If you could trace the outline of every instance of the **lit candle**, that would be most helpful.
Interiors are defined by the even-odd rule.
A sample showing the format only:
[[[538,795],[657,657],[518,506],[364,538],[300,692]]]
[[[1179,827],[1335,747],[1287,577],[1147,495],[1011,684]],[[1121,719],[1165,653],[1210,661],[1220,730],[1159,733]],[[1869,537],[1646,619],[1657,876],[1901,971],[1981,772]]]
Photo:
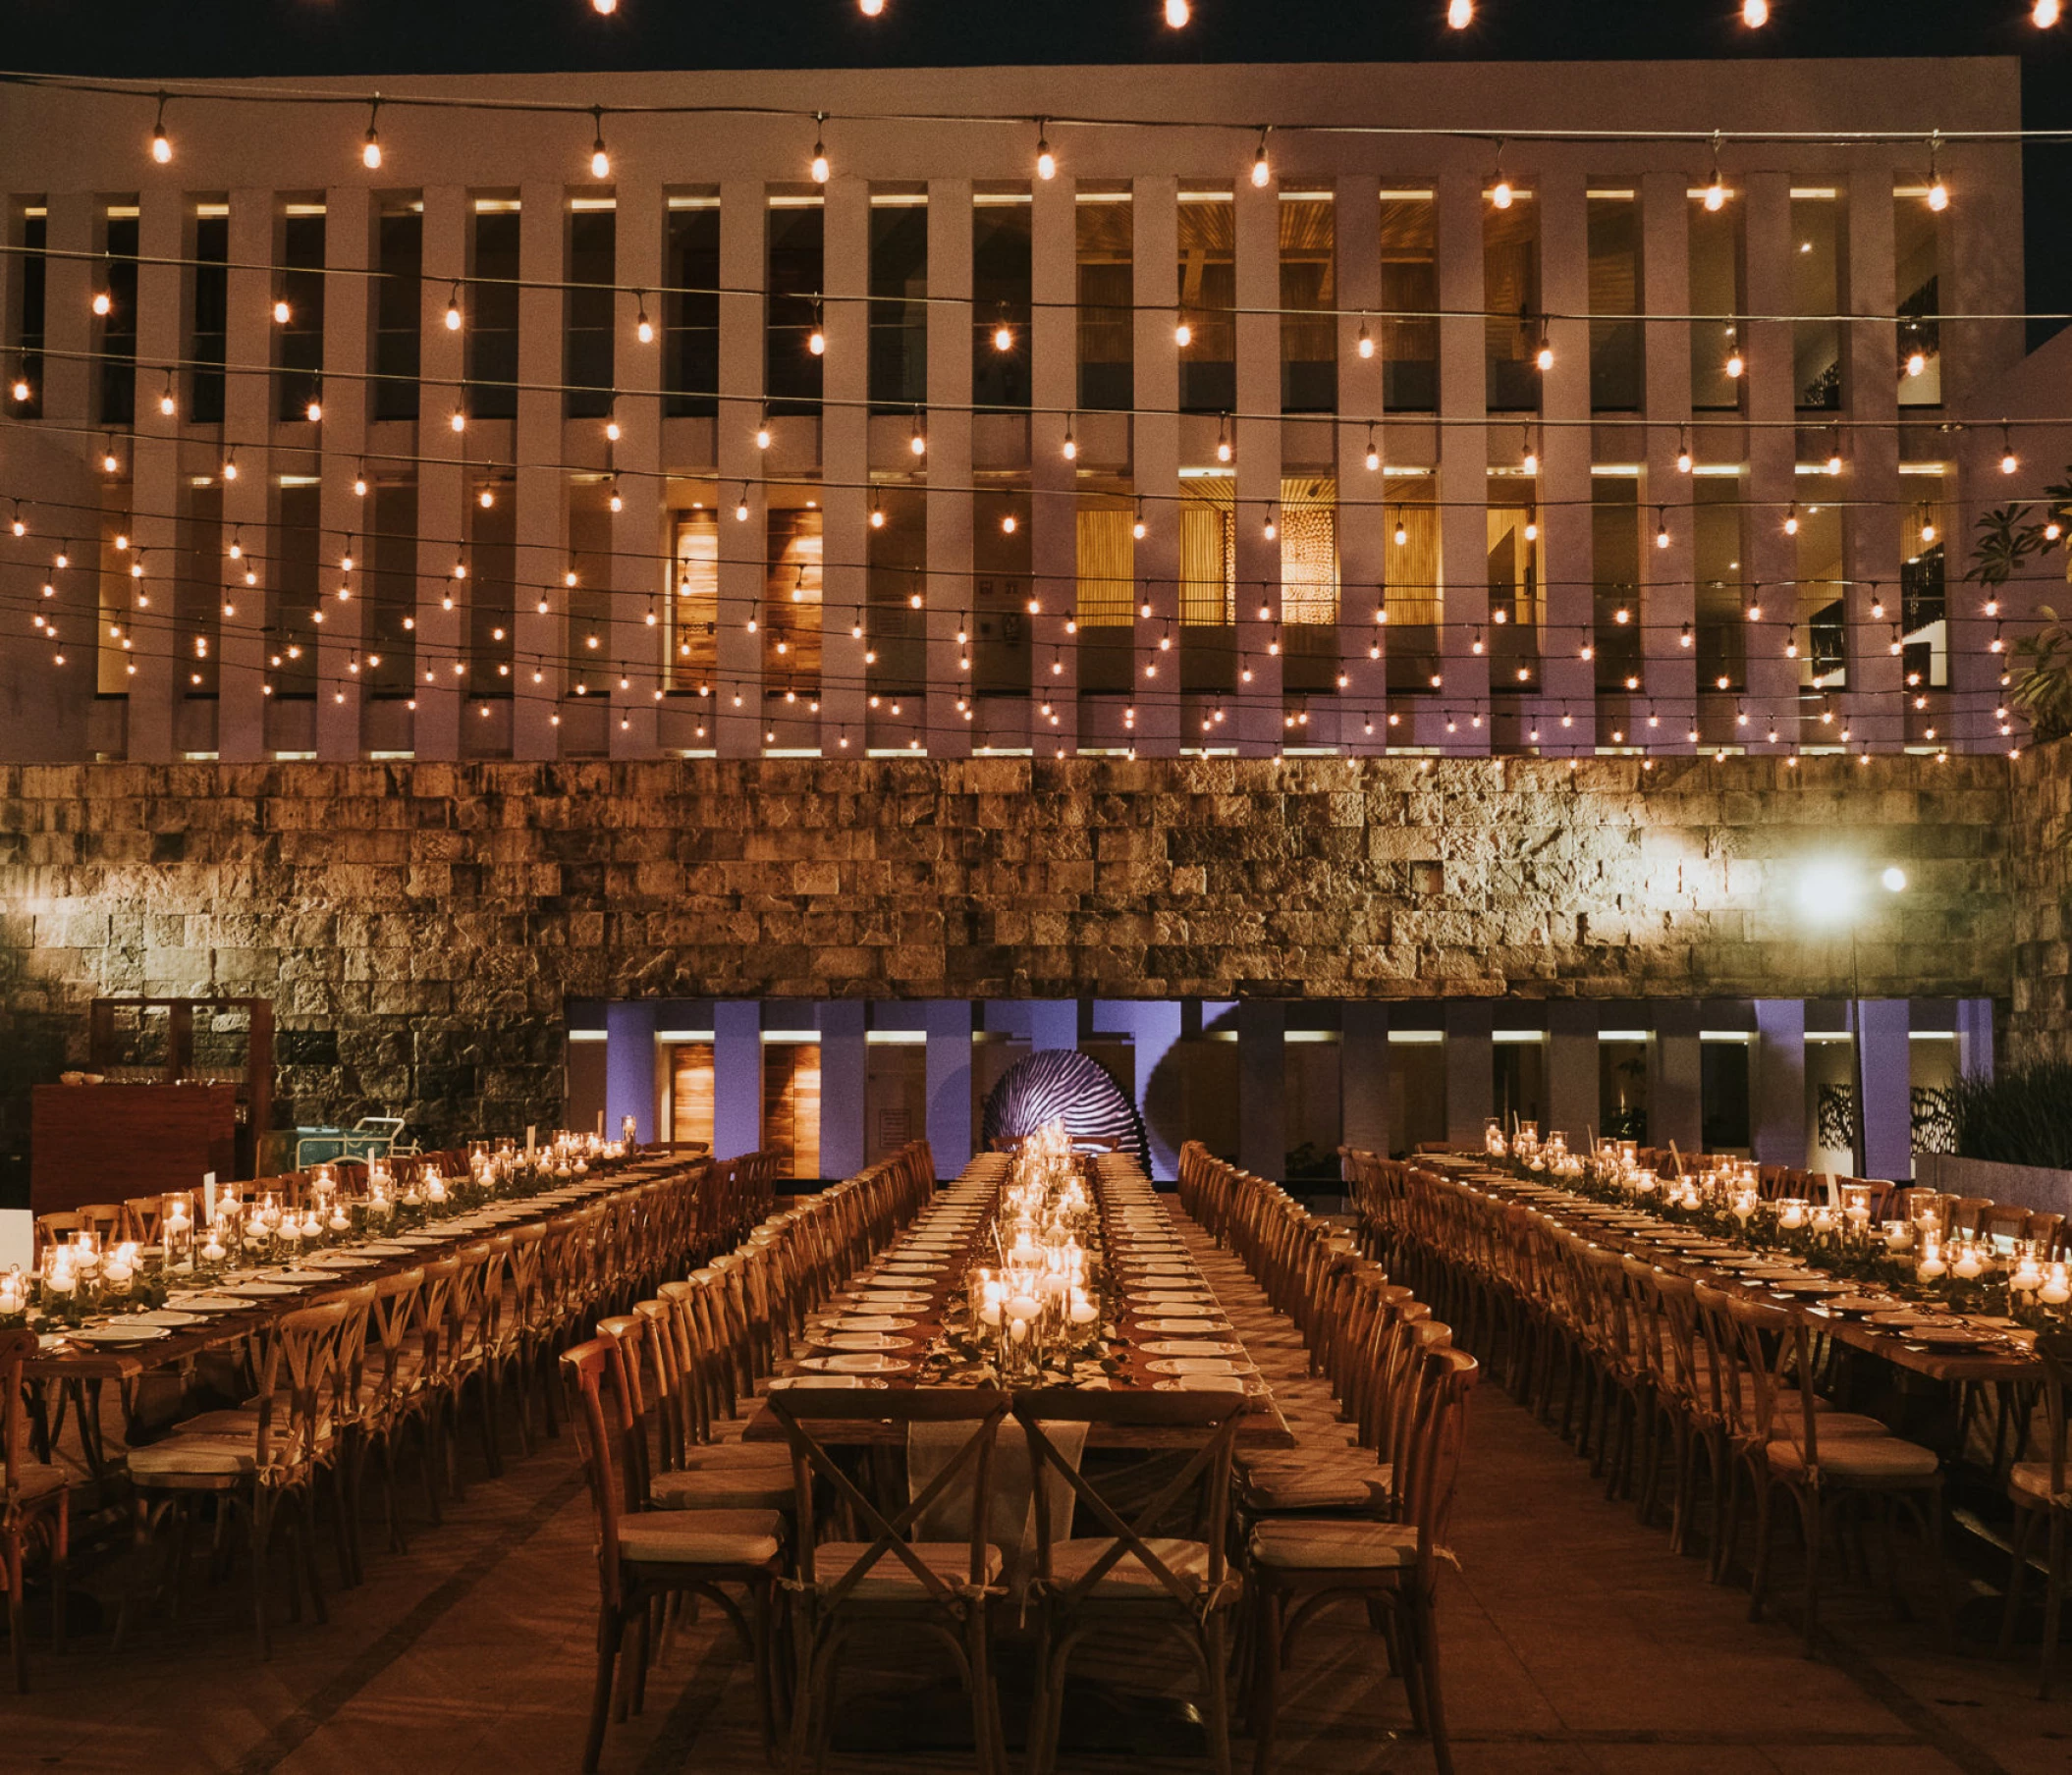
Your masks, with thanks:
[[[1788,1199],[1782,1205],[1779,1220],[1782,1227],[1794,1230],[1804,1226],[1806,1217],[1804,1202],[1795,1199]]]
[[[1924,1281],[1934,1280],[1945,1274],[1947,1266],[1941,1255],[1939,1247],[1933,1235],[1926,1235],[1923,1242],[1921,1259],[1917,1266],[1917,1276]]]
[[[1884,1241],[1888,1249],[1897,1252],[1905,1249],[1912,1243],[1913,1231],[1911,1223],[1904,1220],[1894,1220],[1884,1223]]]
[[[1097,1318],[1097,1309],[1083,1292],[1074,1291],[1071,1297],[1068,1317],[1074,1325],[1084,1325],[1092,1322]]]
[[[1951,1267],[1951,1273],[1960,1279],[1969,1280],[1976,1279],[1983,1273],[1985,1265],[1976,1246],[1968,1242],[1960,1248],[1959,1254]]]
[[[2072,1278],[2068,1278],[2067,1265],[2063,1263],[2052,1263],[2039,1292],[2039,1297],[2045,1305],[2060,1306],[2072,1299]]]

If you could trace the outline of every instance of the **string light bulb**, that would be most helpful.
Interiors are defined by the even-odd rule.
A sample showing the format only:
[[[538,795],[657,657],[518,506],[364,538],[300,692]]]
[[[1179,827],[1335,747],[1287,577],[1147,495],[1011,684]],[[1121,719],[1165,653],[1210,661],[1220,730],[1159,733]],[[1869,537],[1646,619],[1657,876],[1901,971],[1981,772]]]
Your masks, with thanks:
[[[926,455],[926,440],[918,407],[915,412],[909,446],[911,454],[918,458]]]
[[[1495,179],[1491,195],[1493,206],[1499,210],[1506,210],[1511,207],[1515,195],[1513,188],[1502,167],[1503,142],[1499,140],[1497,146]]]
[[[590,162],[590,170],[593,177],[602,181],[610,176],[611,166],[602,132],[603,107],[592,107],[596,131]]]
[[[1704,194],[1704,207],[1708,212],[1717,213],[1723,209],[1727,194],[1719,160],[1721,137],[1717,131],[1712,139],[1712,177]]]
[[[1737,331],[1733,323],[1729,322],[1726,327],[1727,353],[1724,365],[1724,372],[1729,379],[1736,380],[1741,378],[1746,368],[1746,359],[1738,341]]]
[[[737,522],[746,522],[750,514],[747,495],[748,489],[744,482],[736,510],[735,514]]]
[[[1948,208],[1950,200],[1949,191],[1939,170],[1939,132],[1930,138],[1930,185],[1926,201],[1931,211],[1940,214]]]
[[[377,123],[379,99],[375,99],[370,106],[369,123],[363,138],[361,157],[363,166],[369,170],[377,170],[383,165],[383,152],[378,134]]]
[[[1174,339],[1176,347],[1183,350],[1191,345],[1193,329],[1183,313],[1176,321],[1174,329]],[[16,397],[20,399],[27,399],[25,393]],[[25,383],[17,386],[27,388]]]
[[[1753,29],[1760,29],[1770,22],[1770,0],[1743,0],[1741,16],[1744,27]]]
[[[2018,471],[2020,463],[2011,441],[2011,431],[2008,425],[2003,422],[2003,450],[1999,463],[2000,472],[2004,475],[2013,475]]]
[[[1038,178],[1044,181],[1049,181],[1055,178],[1057,171],[1056,157],[1048,142],[1044,120],[1038,120],[1039,137],[1036,153],[1035,167]]]
[[[1789,536],[1796,536],[1799,530],[1799,520],[1795,501],[1788,509],[1783,523],[1784,533]]]
[[[459,299],[461,287],[458,281],[453,284],[445,314],[445,325],[448,331],[458,332],[463,323]]]
[[[1363,319],[1359,329],[1356,345],[1357,355],[1363,359],[1371,359],[1374,354],[1375,345],[1367,324]]]
[[[1369,472],[1378,471],[1381,466],[1381,457],[1372,422],[1370,422],[1364,458],[1365,466]]]
[[[1228,464],[1233,458],[1233,446],[1228,435],[1227,426],[1228,416],[1227,412],[1220,417],[1217,447],[1217,456],[1219,462]]]
[[[824,356],[827,347],[820,302],[817,297],[814,306],[814,316],[809,333],[807,343],[809,353],[817,357]]]
[[[1521,458],[1521,473],[1528,477],[1536,477],[1540,470],[1540,459],[1528,426],[1525,432],[1523,453]]]
[[[1068,416],[1061,454],[1066,461],[1072,461],[1076,459],[1078,449],[1074,435],[1071,415]]]
[[[16,403],[27,403],[31,397],[31,387],[26,375],[18,373],[12,385],[12,397]]]
[[[2056,27],[2061,17],[2060,0],[2035,0],[2031,13],[2032,22],[2039,28],[2048,29]]]
[[[1189,0],[1165,0],[1164,12],[1165,22],[1170,28],[1177,29],[1184,28],[1190,21],[1191,11]]]
[[[1678,453],[1676,458],[1676,468],[1679,473],[1688,475],[1693,471],[1694,461],[1688,439],[1687,429],[1680,427]]]
[[[1535,360],[1537,367],[1542,373],[1551,371],[1554,364],[1554,353],[1552,347],[1548,331],[1548,324],[1543,316],[1540,325],[1538,345]]]
[[[859,7],[861,12],[865,17],[874,18],[881,16],[885,8],[885,0],[859,0]]]
[[[1132,539],[1140,541],[1146,537],[1147,527],[1143,512],[1142,497],[1138,496],[1132,526]]]
[[[1267,148],[1267,140],[1271,126],[1261,129],[1251,173],[1251,182],[1255,188],[1263,188],[1270,183],[1272,175]]]
[[[272,318],[277,325],[287,325],[292,317],[292,306],[286,297],[277,297],[272,304]]]
[[[1472,24],[1474,16],[1473,0],[1449,0],[1447,15],[1448,26],[1455,30],[1465,30]]]
[[[159,399],[159,410],[163,416],[173,417],[178,409],[173,386],[172,373],[168,370],[164,388]]]
[[[150,150],[152,158],[157,164],[168,165],[173,159],[172,145],[164,125],[164,117],[167,95],[162,91],[157,97],[157,112],[151,138]]]
[[[92,311],[96,316],[105,317],[112,311],[112,295],[105,287],[95,291],[91,300]]]

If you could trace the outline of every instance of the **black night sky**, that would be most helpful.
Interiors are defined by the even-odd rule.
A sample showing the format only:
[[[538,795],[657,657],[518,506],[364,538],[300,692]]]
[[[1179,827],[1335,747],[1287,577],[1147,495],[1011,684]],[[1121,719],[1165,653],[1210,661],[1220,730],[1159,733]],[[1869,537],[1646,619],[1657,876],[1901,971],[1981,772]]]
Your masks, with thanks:
[[[2045,33],[2030,24],[2028,0],[1773,0],[1771,26],[1754,33],[1739,25],[1737,0],[1479,0],[1477,25],[1463,33],[1445,28],[1444,0],[1195,0],[1195,22],[1182,33],[1166,28],[1157,0],[888,0],[884,17],[865,21],[853,0],[622,0],[615,16],[598,17],[585,0],[10,0],[3,60],[13,69],[154,78],[658,69],[1285,61],[1415,61],[2018,54],[2023,59],[2025,123],[2033,129],[2072,129],[2072,22]],[[2072,147],[2030,147],[2027,167],[2029,308],[2072,311]]]

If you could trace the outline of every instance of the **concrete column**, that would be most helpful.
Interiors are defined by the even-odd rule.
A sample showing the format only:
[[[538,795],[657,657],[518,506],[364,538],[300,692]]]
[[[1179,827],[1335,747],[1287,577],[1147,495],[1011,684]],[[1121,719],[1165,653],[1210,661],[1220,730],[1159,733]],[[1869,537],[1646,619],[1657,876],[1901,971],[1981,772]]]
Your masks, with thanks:
[[[1181,1005],[1176,1001],[1155,1000],[1097,1001],[1095,1007],[1096,1029],[1127,1032],[1131,1038],[1134,1063],[1133,1096],[1136,1106],[1145,1123],[1150,1173],[1154,1180],[1171,1180],[1175,1176],[1176,1153],[1186,1134],[1169,1121],[1156,1127],[1148,1111],[1155,1072],[1181,1038]]]
[[[1053,1049],[1076,1051],[1079,1026],[1079,1006],[1076,1000],[1039,1001],[1027,1003],[1029,1038],[1032,1052]]]
[[[954,1178],[972,1156],[974,1133],[972,1117],[972,1006],[968,1000],[929,1000],[923,1005],[927,1039],[926,1053],[927,1134],[940,1177]]]
[[[969,702],[971,674],[958,667],[966,652],[955,636],[973,625],[973,515],[972,320],[973,183],[967,178],[929,181],[928,322],[927,510],[925,748],[937,756],[969,756],[974,725],[956,705]],[[938,1164],[954,1175],[955,1164],[938,1148]]]
[[[1343,1144],[1387,1156],[1390,1151],[1389,1007],[1384,1002],[1348,1001],[1341,1009],[1341,1116]]]
[[[1904,999],[1859,1000],[1856,1006],[1864,1093],[1865,1173],[1869,1178],[1910,1182],[1913,1172],[1911,1139],[1910,1003]]]
[[[1597,1005],[1586,1001],[1556,1001],[1549,1005],[1548,1083],[1549,1118],[1542,1134],[1562,1131],[1572,1152],[1586,1152],[1602,1121]]]
[[[1899,473],[1897,327],[1888,320],[1866,318],[1846,322],[1842,340],[1844,412],[1852,424],[1844,443],[1845,474],[1836,495],[1843,500],[1843,568],[1846,578],[1848,694],[1843,703],[1855,745],[1896,751],[1904,740],[1903,660],[1889,648],[1901,630],[1901,561],[1919,550],[1915,522]],[[1867,147],[1853,151],[1847,191],[1844,312],[1859,316],[1890,315],[1896,291],[1894,173],[1890,152]],[[1948,540],[1952,581],[1958,577],[1957,557],[1964,547],[1961,535]],[[1901,1162],[1910,1163],[1910,1149],[1901,1147]],[[1874,1171],[1873,1175],[1902,1177],[1908,1173]]]
[[[1239,1166],[1271,1180],[1281,1179],[1286,1157],[1284,1043],[1286,1022],[1286,1003],[1277,999],[1247,998],[1238,1002]]]
[[[520,266],[527,283],[518,291],[518,392],[515,431],[517,466],[515,540],[517,570],[514,665],[513,756],[522,760],[552,760],[560,754],[560,732],[553,719],[563,694],[571,591],[563,582],[570,562],[567,480],[559,465],[563,459],[563,350],[566,299],[561,280],[565,225],[563,187],[537,181],[520,188]],[[437,413],[426,406],[426,423],[436,423]],[[542,598],[549,614],[537,612]]]
[[[1239,679],[1233,719],[1240,755],[1274,756],[1284,740],[1281,658],[1269,647],[1281,637],[1281,546],[1278,537],[1281,468],[1280,336],[1280,202],[1278,182],[1262,188],[1240,179],[1234,193],[1236,395],[1239,416],[1235,421],[1235,607]],[[1277,540],[1264,533],[1270,512],[1277,519]],[[1270,1175],[1279,1176],[1281,1160],[1278,1155]]]
[[[1758,1038],[1752,1057],[1752,1112],[1753,1156],[1760,1164],[1804,1166],[1809,1152],[1805,1077],[1805,1003],[1798,999],[1759,999],[1754,1002]]]
[[[1594,750],[1595,667],[1580,656],[1594,626],[1592,493],[1590,324],[1585,318],[1555,318],[1547,325],[1555,364],[1543,378],[1543,427],[1539,442],[1542,466],[1537,488],[1538,559],[1544,590],[1535,683],[1521,699],[1518,741],[1529,744],[1536,727],[1543,752],[1573,755]],[[1584,317],[1590,311],[1586,177],[1579,168],[1563,163],[1545,174],[1540,185],[1542,304],[1551,316]]]
[[[1432,700],[1439,705],[1416,737],[1461,754],[1489,751],[1489,726],[1473,726],[1469,718],[1488,709],[1489,658],[1472,654],[1474,629],[1488,625],[1486,493],[1490,458],[1484,310],[1486,299],[1481,148],[1444,172],[1437,183],[1437,213],[1441,320],[1441,428],[1438,488],[1443,622],[1439,648],[1444,684]],[[1475,1138],[1479,1140],[1492,1081],[1486,1064],[1476,1101]],[[1457,731],[1445,734],[1443,716],[1449,710],[1457,720]]]
[[[657,1138],[656,1100],[658,1006],[654,1000],[609,1002],[606,1007],[607,1049],[606,1062],[606,1136],[617,1139],[624,1115],[636,1117],[636,1139],[644,1144]]]
[[[1178,351],[1174,342],[1178,296],[1177,181],[1167,174],[1133,182],[1133,389],[1137,410],[1130,418],[1134,487],[1141,499],[1146,537],[1134,544],[1137,609],[1148,604],[1151,615],[1135,619],[1131,704],[1136,710],[1133,738],[1140,755],[1170,757],[1193,737],[1182,732],[1179,668],[1166,667],[1157,680],[1143,679],[1140,670],[1166,631],[1179,637],[1179,523],[1176,497],[1179,490]],[[1082,738],[1091,736],[1092,709],[1081,706]],[[1104,743],[1118,743],[1113,732]]]
[[[715,1112],[714,1156],[732,1157],[759,1150],[762,1140],[762,1092],[761,1004],[754,1000],[723,1000],[714,1002]]]
[[[1642,684],[1639,692],[1626,694],[1628,736],[1657,753],[1694,751],[1688,736],[1697,715],[1694,480],[1675,467],[1681,447],[1703,460],[1730,455],[1733,445],[1709,443],[1680,429],[1692,410],[1689,324],[1648,323],[1647,417],[1677,422],[1649,426],[1642,459],[1640,564],[1641,590],[1634,615],[1645,626],[1641,637]],[[1689,313],[1689,217],[1686,175],[1657,172],[1643,179],[1646,305],[1651,312]],[[1664,523],[1670,539],[1665,549],[1655,541]],[[1691,624],[1691,646],[1682,645],[1685,624]]]
[[[1389,530],[1380,475],[1364,466],[1371,436],[1378,451],[1383,445],[1384,391],[1383,323],[1372,315],[1381,307],[1379,205],[1374,175],[1343,176],[1336,183],[1334,209],[1336,270],[1340,315],[1337,340],[1338,387],[1336,441],[1340,588],[1338,642],[1340,672],[1348,681],[1338,693],[1335,737],[1343,752],[1379,754],[1386,743],[1387,664],[1386,628],[1374,619],[1383,603]],[[1369,359],[1359,356],[1362,314],[1375,352]],[[1382,646],[1383,658],[1369,657],[1374,646]]]
[[[176,621],[183,598],[179,518],[187,494],[179,463],[180,417],[162,415],[159,404],[167,367],[184,358],[184,273],[179,261],[187,255],[186,204],[177,188],[143,192],[139,205],[136,383],[131,459],[133,548],[139,550],[145,577],[133,582],[132,618],[134,674],[129,681],[127,756],[133,762],[169,763],[176,755],[175,716],[194,654],[192,627]]]
[[[866,1149],[867,1005],[863,1000],[840,1000],[820,1003],[817,1014],[821,1054],[820,1145],[822,1173],[829,1178],[847,1178],[863,1168]]]
[[[1655,1005],[1655,1036],[1650,1049],[1651,1069],[1648,1145],[1664,1148],[1672,1144],[1687,1156],[1703,1151],[1701,1011],[1696,1000],[1662,1000]]]
[[[265,684],[270,638],[265,631],[269,586],[279,583],[279,567],[272,529],[271,403],[271,265],[275,259],[275,217],[270,189],[236,189],[229,196],[225,412],[222,434],[225,460],[235,449],[239,476],[223,482],[223,517],[227,538],[241,526],[247,549],[259,556],[257,585],[245,586],[242,571],[226,569],[226,601],[238,614],[225,619],[218,670],[217,747],[221,762],[253,762],[267,756]]]
[[[90,307],[93,290],[103,271],[98,256],[104,240],[105,220],[100,199],[86,192],[55,192],[47,200],[45,277],[45,338],[42,379],[42,411],[45,424],[85,429],[93,426],[94,408],[91,393],[97,366],[89,355],[96,347],[97,323]],[[87,435],[72,441],[71,450],[82,457],[97,457],[96,438]]]
[[[1960,1072],[1967,1076],[1991,1077],[1994,1063],[1993,1003],[1990,998],[1959,999],[1957,1006],[1957,1058]]]
[[[1452,1145],[1480,1149],[1487,1120],[1494,1111],[1494,1002],[1478,1000],[1448,1000],[1444,1004],[1447,1138]],[[1479,390],[1481,367],[1478,359],[1477,373]]]
[[[609,680],[613,704],[607,738],[613,758],[656,756],[661,629],[647,625],[674,578],[661,565],[667,551],[662,445],[663,335],[652,346],[639,345],[635,330],[636,299],[631,291],[654,291],[664,283],[665,196],[659,180],[653,178],[618,184],[615,238],[616,411],[622,431],[610,457],[620,473],[624,509],[613,517],[612,647],[621,670]],[[650,297],[649,319],[658,320],[659,298]]]
[[[761,637],[745,627],[764,590],[767,519],[761,477],[765,466],[754,442],[764,389],[766,192],[760,181],[732,180],[721,186],[720,330],[717,440],[719,534],[717,669],[711,698],[715,748],[720,757],[756,757],[761,751]],[[746,522],[735,522],[732,514],[740,500],[749,508]]]
[[[1749,663],[1750,735],[1767,750],[1772,723],[1779,736],[1774,750],[1787,754],[1797,743],[1800,663],[1784,653],[1796,627],[1799,603],[1797,543],[1782,530],[1786,511],[1798,495],[1792,329],[1788,321],[1743,322],[1742,334],[1748,345],[1746,447],[1750,462],[1746,521],[1751,589],[1760,597],[1763,619],[1749,623],[1745,643]],[[1751,313],[1788,315],[1792,305],[1791,273],[1795,253],[1790,229],[1788,173],[1751,172],[1743,182],[1745,298]],[[1788,1162],[1803,1165],[1803,1152]]]
[[[1067,754],[1076,749],[1075,687],[1066,623],[1075,604],[1077,469],[1063,454],[1064,435],[1077,402],[1076,293],[1076,185],[1070,178],[1037,181],[1033,188],[1030,458],[1032,596],[1040,610],[1027,620],[1031,642],[1031,681],[1027,727],[1034,757]],[[1067,668],[1067,674],[1053,674],[1049,667],[1055,651]],[[1084,427],[1074,426],[1075,442]]]
[[[364,533],[369,502],[354,494],[357,458],[364,453],[370,412],[373,281],[365,274],[374,266],[375,223],[369,191],[361,188],[335,188],[326,192],[325,244],[325,289],[320,425],[298,421],[293,430],[307,433],[322,450],[319,496],[318,590],[327,614],[317,651],[316,743],[320,759],[345,761],[357,758],[362,748],[362,722],[372,544]],[[354,569],[350,575],[341,570],[349,533],[353,543]],[[335,595],[342,587],[353,593],[347,600]],[[350,669],[355,658],[362,663],[358,673]]]
[[[451,578],[463,534],[467,434],[453,431],[451,415],[463,407],[463,332],[449,331],[443,323],[452,283],[466,276],[472,214],[467,192],[459,187],[436,187],[423,190],[420,396],[417,446],[418,536],[413,737],[418,760],[458,759],[464,675],[452,669],[465,648],[467,586]],[[443,608],[451,594],[455,609]]]
[[[865,642],[853,637],[852,628],[862,620],[867,597],[869,480],[868,352],[870,216],[868,182],[858,177],[838,177],[828,186],[824,210],[825,326],[828,344],[823,372],[826,401],[822,422],[824,538],[821,745],[824,757],[863,756],[866,742]]]

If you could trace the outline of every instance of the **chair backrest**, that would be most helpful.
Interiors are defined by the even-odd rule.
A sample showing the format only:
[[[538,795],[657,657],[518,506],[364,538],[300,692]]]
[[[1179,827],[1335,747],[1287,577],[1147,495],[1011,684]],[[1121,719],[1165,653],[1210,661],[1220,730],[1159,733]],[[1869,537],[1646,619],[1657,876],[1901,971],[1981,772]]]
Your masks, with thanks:
[[[614,1350],[609,1339],[593,1339],[576,1345],[562,1355],[561,1367],[573,1435],[592,1501],[601,1587],[606,1605],[616,1608],[624,1598],[624,1586],[619,1555],[619,1525],[626,1512],[614,1450],[621,1443],[620,1405],[616,1398],[607,1400]]]
[[[1750,1436],[1762,1442],[1780,1436],[1796,1445],[1809,1472],[1818,1464],[1818,1419],[1806,1320],[1801,1311],[1744,1298],[1732,1298],[1726,1307],[1739,1340],[1742,1363],[1750,1384]]]
[[[1418,1529],[1418,1562],[1428,1570],[1445,1553],[1451,1510],[1465,1437],[1468,1398],[1480,1376],[1479,1363],[1464,1351],[1445,1346],[1425,1353],[1418,1385],[1422,1402],[1410,1447],[1397,1457],[1406,1470],[1399,1481],[1399,1520]]]
[[[2054,1331],[2040,1333],[2034,1349],[2045,1370],[2045,1381],[2042,1389],[2046,1428],[2045,1458],[2049,1467],[2049,1494],[2055,1499],[2066,1493],[2067,1442],[2066,1387],[2072,1376],[2072,1332]]]
[[[799,1576],[809,1591],[817,1589],[827,1606],[839,1607],[881,1561],[890,1556],[907,1567],[929,1599],[948,1606],[959,1590],[913,1553],[908,1543],[912,1529],[954,1487],[967,1488],[974,1500],[987,1497],[996,1430],[1009,1410],[1008,1395],[992,1389],[922,1389],[874,1395],[835,1389],[788,1388],[770,1392],[768,1405],[791,1448],[797,1515]],[[860,1490],[814,1430],[827,1423],[854,1423],[860,1414],[906,1428],[917,1424],[964,1423],[971,1427],[965,1442],[893,1515]],[[858,1537],[870,1536],[864,1552],[843,1573],[823,1581],[816,1565],[817,1521],[814,1512],[816,1475],[855,1525]],[[987,1510],[970,1508],[966,1587],[980,1589],[987,1582]]]
[[[258,1470],[277,1468],[292,1473],[313,1465],[345,1352],[344,1346],[356,1318],[344,1301],[334,1301],[285,1314],[270,1327],[260,1378],[255,1447]],[[275,1426],[276,1398],[286,1395],[289,1421],[282,1426]],[[355,1320],[363,1335],[365,1320],[363,1310]]]
[[[26,1326],[0,1330],[0,1516],[13,1516],[26,1417],[24,1406],[23,1372],[25,1363],[37,1352],[39,1341],[35,1331]]]
[[[1112,1542],[1069,1586],[1061,1587],[1054,1578],[1051,1512],[1037,1511],[1037,1578],[1068,1607],[1084,1598],[1124,1556],[1135,1558],[1178,1605],[1191,1609],[1226,1585],[1230,1463],[1237,1428],[1248,1409],[1243,1394],[1222,1392],[1143,1394],[1054,1388],[1023,1391],[1015,1396],[1011,1408],[1029,1442],[1031,1470],[1041,1485],[1054,1476],[1068,1484],[1083,1511]],[[1176,1474],[1129,1518],[1081,1472],[1079,1463],[1060,1450],[1045,1425],[1075,1422],[1094,1426],[1123,1426],[1195,1432],[1202,1439]],[[1208,1547],[1208,1573],[1202,1586],[1174,1574],[1149,1543],[1159,1525],[1190,1491],[1196,1495],[1193,1537]]]

